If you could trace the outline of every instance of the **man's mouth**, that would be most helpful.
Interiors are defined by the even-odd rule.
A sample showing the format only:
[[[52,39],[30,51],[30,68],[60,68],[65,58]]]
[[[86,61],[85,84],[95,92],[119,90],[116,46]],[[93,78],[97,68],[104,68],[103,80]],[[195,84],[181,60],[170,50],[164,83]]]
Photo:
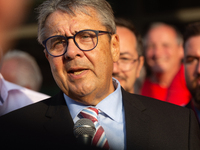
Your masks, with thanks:
[[[86,70],[80,70],[82,71],[77,71],[73,72],[74,75],[78,75],[82,73],[82,72]]]
[[[126,80],[126,78],[113,74],[113,77],[119,80]]]
[[[69,74],[78,75],[84,72],[86,69],[81,69],[79,70],[72,70],[68,71]]]

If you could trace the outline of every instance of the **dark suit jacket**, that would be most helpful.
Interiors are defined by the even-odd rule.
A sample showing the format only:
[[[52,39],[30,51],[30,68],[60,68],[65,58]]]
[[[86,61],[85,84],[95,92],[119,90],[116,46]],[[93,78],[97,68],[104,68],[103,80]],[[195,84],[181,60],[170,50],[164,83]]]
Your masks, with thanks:
[[[189,109],[174,105],[150,98],[138,95],[127,93],[122,88],[123,104],[125,110],[126,132],[126,143],[127,149],[136,149],[169,150],[185,150],[189,149],[194,150],[200,150],[200,133],[197,121],[193,112]],[[47,149],[51,148],[56,149],[65,149],[70,146],[79,148],[73,135],[73,128],[74,124],[63,96],[63,92],[61,92],[53,97],[17,110],[0,117],[0,133],[1,139],[0,146],[12,147],[24,147],[40,149]]]
[[[190,109],[193,110],[198,121],[200,127],[200,120],[197,118],[199,118],[194,106],[194,103],[193,105],[192,100],[190,100],[190,101],[185,107]]]

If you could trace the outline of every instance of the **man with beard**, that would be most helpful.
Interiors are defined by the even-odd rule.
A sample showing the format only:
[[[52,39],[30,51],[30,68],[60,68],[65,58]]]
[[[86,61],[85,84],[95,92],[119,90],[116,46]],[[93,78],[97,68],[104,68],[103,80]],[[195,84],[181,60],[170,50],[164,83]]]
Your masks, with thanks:
[[[116,32],[119,36],[120,40],[120,56],[118,61],[114,63],[113,70],[113,77],[117,79],[125,90],[131,93],[140,93],[140,89],[142,84],[144,72],[144,70],[141,70],[144,62],[144,60],[142,48],[142,40],[140,36],[137,32],[134,26],[130,21],[123,18],[115,18],[116,28]],[[141,71],[143,71],[141,75],[140,74]]]
[[[192,95],[192,99],[188,105],[186,107],[192,108],[196,114],[200,124],[200,22],[196,22],[196,23],[189,24],[186,29],[184,39],[184,59],[185,71],[185,75],[187,86]]]
[[[28,106],[0,117],[0,133],[1,149],[78,149],[93,149],[97,147],[108,149],[132,150],[133,149],[140,150],[145,149],[152,150],[164,150],[168,149],[183,150],[189,149],[194,150],[200,149],[200,136],[198,123],[192,110],[139,95],[126,92],[121,86],[118,80],[112,78],[113,63],[118,61],[120,51],[119,40],[116,30],[114,19],[113,11],[109,3],[104,0],[47,0],[41,4],[39,8],[38,26],[38,40],[45,48],[44,52],[47,59],[50,64],[52,74],[61,91],[56,95],[50,98]],[[78,128],[84,134],[78,135],[72,132]],[[94,132],[88,134],[92,129]],[[81,129],[86,128],[85,132]],[[85,144],[88,146],[81,146]]]

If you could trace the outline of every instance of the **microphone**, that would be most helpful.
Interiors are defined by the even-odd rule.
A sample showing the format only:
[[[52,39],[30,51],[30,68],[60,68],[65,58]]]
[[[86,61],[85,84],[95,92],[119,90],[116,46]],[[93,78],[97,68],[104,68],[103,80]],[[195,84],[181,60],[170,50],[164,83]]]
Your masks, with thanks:
[[[83,118],[79,120],[75,123],[73,130],[74,130],[74,134],[77,139],[77,142],[82,145],[89,145],[87,146],[91,145],[91,142],[94,135],[96,131],[96,129],[93,122],[89,119],[85,118]]]

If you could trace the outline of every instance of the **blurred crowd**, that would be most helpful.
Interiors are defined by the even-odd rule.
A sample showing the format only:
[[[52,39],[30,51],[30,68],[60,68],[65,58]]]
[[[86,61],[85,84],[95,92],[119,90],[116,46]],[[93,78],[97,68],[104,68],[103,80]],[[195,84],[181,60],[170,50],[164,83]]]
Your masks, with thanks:
[[[187,86],[185,77],[186,71],[184,64],[184,52],[186,52],[186,47],[184,43],[188,42],[184,40],[184,33],[182,33],[174,25],[161,22],[154,22],[150,24],[147,31],[143,37],[138,31],[130,19],[120,17],[116,17],[115,21],[117,28],[117,34],[119,35],[120,43],[120,59],[114,64],[113,71],[113,77],[117,79],[125,90],[131,93],[139,94],[145,96],[150,97],[185,107],[186,105],[191,104],[192,95]],[[41,73],[40,68],[35,59],[35,58],[26,52],[19,50],[14,50],[15,41],[10,36],[13,31],[18,29],[22,25],[33,5],[33,0],[20,0],[16,1],[10,0],[6,1],[0,1],[0,32],[1,66],[0,71],[2,76],[5,80],[32,90],[39,92],[42,86],[43,75]]]
[[[148,29],[144,35],[141,35],[134,24],[132,18],[121,17],[115,16],[116,32],[119,38],[120,48],[120,52],[118,61],[114,62],[113,67],[112,77],[118,80],[120,84],[127,92],[153,98],[159,101],[163,101],[167,103],[171,103],[182,107],[186,107],[193,110],[200,124],[200,22],[191,23],[186,26],[184,32],[181,32],[175,25],[164,22],[151,22],[148,27]],[[26,52],[15,48],[16,41],[11,37],[11,33],[16,30],[22,25],[32,8],[33,0],[0,0],[0,83],[0,116],[25,106],[35,103],[52,96],[41,92],[41,88],[43,84],[43,76],[40,65],[33,56]],[[48,60],[47,51],[44,55]]]
[[[189,51],[192,51],[193,45],[198,44],[198,40],[191,44],[190,48],[186,47],[191,38],[200,36],[200,28],[199,23],[192,23],[185,29],[185,33],[181,33],[175,26],[162,22],[155,22],[149,25],[149,27],[146,33],[142,39],[138,33],[135,29],[133,23],[129,20],[118,18],[116,22],[117,28],[117,33],[120,39],[120,58],[118,62],[114,64],[113,77],[119,80],[123,88],[128,91],[132,93],[138,94],[177,105],[185,107],[189,107],[193,109],[200,120],[199,86],[199,57],[196,53],[190,56]],[[191,66],[195,58],[197,63],[193,65],[193,70],[187,68],[191,68],[186,66],[191,65]],[[193,51],[199,52],[197,45]]]

